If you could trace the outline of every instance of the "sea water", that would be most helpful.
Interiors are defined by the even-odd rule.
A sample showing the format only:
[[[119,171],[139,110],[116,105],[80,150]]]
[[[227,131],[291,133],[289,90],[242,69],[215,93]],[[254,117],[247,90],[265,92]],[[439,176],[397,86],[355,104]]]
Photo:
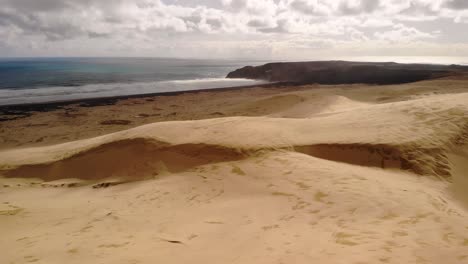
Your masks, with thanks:
[[[8,59],[0,59],[0,105],[5,105],[27,103],[34,103],[89,98],[181,91],[242,86],[260,84],[265,82],[245,79],[226,79],[225,76],[231,71],[247,65],[261,65],[267,61],[223,60],[149,58],[20,58]]]
[[[13,58],[0,59],[0,105],[62,101],[76,99],[169,92],[242,86],[260,84],[265,82],[245,79],[228,79],[224,78],[229,72],[246,65],[257,66],[271,61],[182,59],[156,58]],[[468,57],[424,57],[416,56],[404,57],[372,56],[360,57],[350,57],[328,58],[326,60],[334,59],[354,61],[392,61],[402,63],[461,64],[468,65]],[[309,58],[304,60],[323,60],[325,59]]]

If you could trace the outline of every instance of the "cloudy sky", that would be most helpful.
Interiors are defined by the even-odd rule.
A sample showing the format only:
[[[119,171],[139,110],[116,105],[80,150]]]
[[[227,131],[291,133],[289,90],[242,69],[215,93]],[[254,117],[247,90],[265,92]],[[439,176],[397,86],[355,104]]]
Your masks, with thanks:
[[[0,57],[13,56],[131,56],[276,59],[312,59],[345,56],[468,56],[468,0],[171,0],[0,0]]]

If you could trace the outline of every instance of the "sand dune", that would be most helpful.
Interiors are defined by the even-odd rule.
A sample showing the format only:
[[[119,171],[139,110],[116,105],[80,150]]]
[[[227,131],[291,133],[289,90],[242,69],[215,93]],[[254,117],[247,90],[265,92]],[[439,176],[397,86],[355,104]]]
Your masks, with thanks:
[[[406,163],[416,162],[429,166],[439,167],[452,149],[465,144],[467,137],[468,118],[466,114],[468,107],[465,103],[468,99],[468,94],[442,95],[394,103],[376,104],[322,116],[300,119],[260,117],[234,117],[192,121],[156,123],[91,139],[78,141],[47,147],[19,149],[0,152],[3,167],[51,163],[78,156],[94,155],[98,153],[107,152],[103,157],[110,156],[109,152],[125,155],[147,151],[142,145],[155,146],[155,149],[166,149],[170,148],[176,152],[181,145],[205,144],[240,152],[255,152],[265,150],[302,148],[302,152],[314,153],[313,148],[327,149],[331,152],[347,156],[344,151],[333,151],[334,148],[350,149],[351,156],[360,152],[389,152],[388,156],[397,159],[404,158]],[[133,148],[124,151],[118,144]],[[430,174],[421,170],[421,174]],[[310,151],[304,150],[309,145]]]
[[[1,196],[4,202],[0,210],[0,246],[5,250],[0,257],[11,263],[151,263],[155,262],[180,263],[380,263],[468,263],[468,166],[468,93],[458,86],[464,81],[439,80],[408,85],[382,87],[370,86],[290,91],[243,100],[224,108],[226,112],[256,112],[257,117],[238,116],[187,121],[158,122],[96,137],[47,146],[6,149],[0,151]],[[441,92],[440,82],[459,83]]]
[[[17,177],[37,178],[48,181],[71,178],[90,180],[108,179],[111,178],[131,180],[149,179],[162,173],[174,173],[186,170],[201,165],[239,159],[243,156],[234,150],[220,147],[200,144],[188,144],[171,146],[166,143],[140,138],[124,140],[109,143],[91,148],[72,155],[68,157],[62,156],[61,159],[38,164],[28,165],[23,165],[16,169],[5,172],[7,177]]]
[[[250,102],[244,105],[236,106],[235,110],[242,112],[246,112],[255,113],[259,115],[266,115],[272,117],[299,118],[306,118],[315,116],[319,114],[328,114],[341,111],[347,111],[352,109],[369,105],[369,103],[352,100],[344,96],[334,95],[319,95],[308,92],[294,92],[280,95],[271,96]]]

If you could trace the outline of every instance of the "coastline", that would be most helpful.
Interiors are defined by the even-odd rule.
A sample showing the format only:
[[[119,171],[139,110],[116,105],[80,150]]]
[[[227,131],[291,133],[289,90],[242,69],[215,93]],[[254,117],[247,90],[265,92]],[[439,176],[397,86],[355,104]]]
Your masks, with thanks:
[[[240,262],[253,264],[258,256],[270,264],[279,259],[271,254],[276,250],[285,258],[291,255],[284,250],[293,250],[294,256],[306,256],[303,262],[339,263],[344,258],[357,262],[374,262],[379,259],[396,258],[391,263],[416,263],[421,255],[429,262],[463,263],[467,259],[468,233],[466,226],[468,198],[466,192],[468,181],[466,177],[468,108],[467,79],[447,78],[397,85],[282,85],[183,92],[107,100],[101,98],[91,102],[67,102],[65,106],[0,123],[0,192],[4,202],[0,206],[0,222],[6,243],[4,259],[22,263],[26,255],[50,263],[94,261],[89,252],[100,254],[105,263],[138,258],[147,263],[157,259],[175,263],[209,263],[216,259],[236,259],[239,255],[246,256]],[[324,256],[324,250],[337,254]],[[15,252],[18,248],[23,248],[22,255]]]
[[[92,98],[55,102],[0,106],[0,124],[5,128],[0,130],[0,149],[24,146],[38,146],[58,143],[106,134],[154,122],[200,119],[240,115],[255,116],[264,114],[268,110],[258,112],[251,109],[236,109],[235,104],[244,105],[266,96],[273,96],[282,92],[308,90],[312,87],[319,87],[314,85],[302,86],[298,84],[289,82],[290,83],[270,83],[259,85],[171,92],[167,93],[155,93],[96,98]]]
[[[0,122],[16,119],[10,119],[6,116],[28,116],[28,113],[35,112],[44,112],[56,110],[71,105],[78,105],[82,107],[89,107],[107,105],[112,105],[122,100],[133,99],[138,99],[159,96],[174,96],[184,94],[193,94],[207,92],[215,92],[232,91],[240,89],[246,89],[258,87],[265,88],[272,88],[284,86],[297,86],[302,84],[291,82],[274,82],[270,83],[251,85],[244,86],[226,87],[202,89],[170,92],[162,92],[139,94],[114,96],[102,97],[87,98],[64,100],[53,101],[34,103],[24,103],[18,104],[0,105]]]

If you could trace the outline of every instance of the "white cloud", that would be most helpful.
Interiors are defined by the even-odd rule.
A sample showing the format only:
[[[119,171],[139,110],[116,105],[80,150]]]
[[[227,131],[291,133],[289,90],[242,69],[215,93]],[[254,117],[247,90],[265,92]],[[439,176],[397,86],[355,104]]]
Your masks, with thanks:
[[[417,40],[435,38],[436,36],[432,34],[420,31],[417,29],[412,27],[408,27],[402,24],[395,24],[392,29],[387,31],[381,32],[376,32],[375,37],[380,40],[388,41],[393,42],[409,42]]]
[[[323,1],[317,0],[309,1],[311,0],[293,0],[289,2],[289,4],[290,8],[295,11],[308,15],[313,15],[322,16],[331,14],[333,10],[333,7],[328,3]]]
[[[395,23],[389,18],[380,18],[380,19],[373,17],[367,17],[369,18],[364,18],[362,24],[359,25],[362,27],[372,28],[385,27],[391,26]]]
[[[78,52],[82,55],[99,56],[125,55],[148,56],[172,55],[178,52],[183,56],[238,56],[250,54],[257,56],[280,56],[280,51],[293,57],[294,49],[299,53],[308,48],[325,50],[359,52],[363,44],[384,49],[382,42],[389,42],[407,47],[412,43],[427,43],[426,48],[431,49],[451,42],[452,37],[436,26],[439,19],[449,19],[455,23],[468,23],[468,7],[465,0],[289,0],[85,0],[0,0],[0,55],[9,55],[13,49],[16,54],[50,55],[55,52],[71,56]],[[260,52],[262,45],[269,52]],[[421,24],[409,26],[409,22]],[[441,36],[445,44],[439,43]],[[398,51],[405,54],[404,48]]]

